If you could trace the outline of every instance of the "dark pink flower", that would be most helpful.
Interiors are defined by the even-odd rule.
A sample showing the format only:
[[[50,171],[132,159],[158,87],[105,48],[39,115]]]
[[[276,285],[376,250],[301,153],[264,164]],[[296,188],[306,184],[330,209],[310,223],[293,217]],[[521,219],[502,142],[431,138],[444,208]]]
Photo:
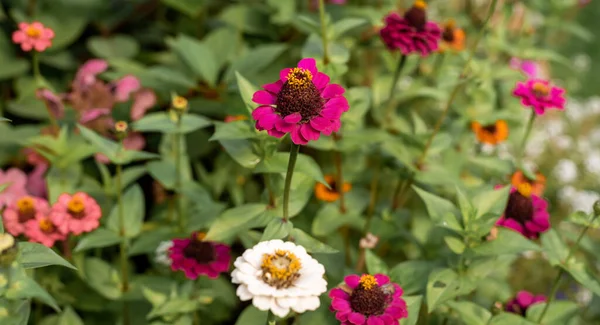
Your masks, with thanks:
[[[94,198],[83,192],[79,192],[72,195],[64,193],[60,195],[57,201],[52,207],[50,214],[50,218],[53,223],[59,227],[61,232],[66,233],[71,233],[79,235],[85,232],[89,232],[95,229],[99,226],[99,221],[102,215],[101,209]]]
[[[12,33],[12,39],[15,44],[20,44],[22,50],[28,52],[33,49],[38,52],[42,52],[52,45],[52,40],[55,36],[54,32],[51,28],[47,28],[39,22],[34,22],[30,24],[28,23],[22,22],[18,24],[19,30]]]
[[[528,308],[532,305],[546,301],[546,297],[543,295],[534,295],[527,291],[519,291],[515,297],[506,303],[505,308],[506,311],[518,314],[525,316]]]
[[[29,196],[24,196],[7,206],[2,215],[4,226],[8,232],[14,236],[17,236],[24,233],[26,224],[30,220],[35,219],[36,215],[39,214],[46,216],[50,209],[47,201],[43,199]]]
[[[214,242],[203,240],[205,234],[199,233],[194,233],[191,238],[177,239],[172,240],[173,245],[169,249],[169,257],[172,262],[171,269],[174,271],[180,270],[184,272],[186,277],[193,280],[197,279],[201,275],[205,275],[212,279],[217,278],[219,274],[228,270],[231,258],[230,253],[230,248],[226,245]]]
[[[522,183],[517,190],[514,186],[511,190],[505,211],[501,217],[496,223],[496,225],[512,229],[522,234],[526,237],[532,239],[539,238],[540,234],[546,231],[550,228],[550,217],[547,209],[548,205],[546,201],[538,196],[532,193],[531,185],[527,183]]]
[[[252,116],[256,121],[256,129],[261,130],[266,130],[269,135],[279,138],[290,132],[292,141],[296,144],[304,145],[313,140],[318,140],[321,134],[330,135],[340,129],[341,125],[340,116],[349,109],[349,105],[344,95],[345,89],[339,85],[329,83],[330,79],[327,75],[317,70],[315,59],[307,58],[301,60],[296,68],[288,68],[281,70],[279,80],[274,83],[263,85],[264,90],[257,91],[253,96],[253,101],[261,105],[252,112]]]
[[[394,12],[385,17],[386,26],[380,30],[380,34],[387,47],[391,50],[399,50],[405,55],[418,52],[423,57],[428,55],[437,50],[439,42],[442,36],[442,31],[438,24],[433,22],[427,21],[426,6],[424,1],[417,0],[411,8],[402,16]]]
[[[15,168],[12,168],[5,171],[0,170],[0,187],[4,187],[0,192],[0,209],[14,202],[18,199],[22,197],[27,195],[26,187],[27,181],[27,177],[25,173],[19,169]]]
[[[555,108],[560,110],[564,109],[565,101],[564,95],[565,91],[564,89],[551,85],[548,81],[540,79],[531,79],[525,82],[518,82],[513,92],[513,95],[521,98],[522,105],[533,108],[537,115],[543,115],[546,109]]]
[[[400,319],[408,317],[408,314],[406,302],[401,298],[403,291],[399,284],[391,283],[388,276],[381,274],[372,275],[364,274],[362,276],[354,275],[345,276],[344,283],[340,287],[332,289],[329,294],[332,301],[330,308],[335,314],[336,319],[343,325],[397,325]]]
[[[37,213],[34,218],[26,222],[25,234],[29,239],[30,242],[37,242],[42,244],[48,247],[52,247],[56,241],[66,240],[67,234],[61,231],[58,224],[54,223],[50,218],[43,214]]]
[[[515,70],[519,70],[525,74],[529,78],[538,78],[540,74],[540,68],[539,64],[534,61],[526,60],[522,60],[518,58],[514,57],[510,59],[510,67]]]

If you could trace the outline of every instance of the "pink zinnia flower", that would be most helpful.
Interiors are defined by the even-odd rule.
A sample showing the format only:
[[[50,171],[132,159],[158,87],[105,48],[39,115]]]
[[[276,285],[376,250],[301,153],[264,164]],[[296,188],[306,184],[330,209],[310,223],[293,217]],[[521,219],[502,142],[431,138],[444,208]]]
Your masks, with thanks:
[[[28,52],[34,49],[38,52],[41,52],[53,45],[51,41],[55,36],[54,32],[51,28],[47,28],[39,22],[34,22],[30,24],[28,23],[22,22],[18,24],[19,30],[13,32],[12,39],[15,44],[20,44],[22,50]]]
[[[136,132],[132,132],[127,135],[127,137],[123,139],[123,146],[125,150],[130,150],[139,151],[143,149],[146,143],[145,139],[141,133]],[[95,158],[99,163],[106,164],[110,163],[109,158],[105,155],[101,153],[96,153]]]
[[[442,31],[438,24],[433,22],[427,21],[426,6],[424,1],[417,0],[411,8],[402,16],[394,12],[385,17],[386,26],[380,30],[380,34],[387,47],[391,50],[395,50],[399,49],[403,55],[419,52],[421,56],[425,57],[438,49],[438,44],[442,36]]]
[[[8,185],[7,187],[0,191],[0,209],[14,202],[18,199],[22,197],[27,195],[26,187],[27,181],[27,177],[25,173],[19,169],[15,168],[11,168],[4,172],[5,171],[0,170],[0,186]]]
[[[23,196],[8,206],[3,212],[2,217],[6,229],[11,235],[16,236],[25,233],[25,224],[30,220],[35,219],[36,215],[46,216],[49,211],[49,205],[46,200],[29,196]]]
[[[37,242],[42,244],[48,247],[52,247],[56,241],[66,240],[67,234],[61,231],[58,224],[54,223],[49,217],[43,214],[39,213],[35,215],[35,218],[28,221],[25,226],[25,234],[29,239],[30,242]]]
[[[527,183],[520,184],[518,189],[512,188],[509,197],[505,211],[501,217],[496,223],[496,225],[512,229],[522,234],[526,237],[532,239],[539,238],[540,234],[546,231],[550,228],[550,217],[547,208],[548,204],[545,200],[532,193],[532,189],[531,185]]]
[[[372,275],[364,274],[362,276],[354,275],[345,276],[344,282],[341,286],[330,291],[329,295],[332,300],[330,310],[336,313],[335,317],[344,325],[397,325],[400,319],[408,317],[408,314],[406,302],[401,298],[403,291],[399,284],[391,283],[388,276],[381,274]]]
[[[513,95],[521,98],[522,105],[533,108],[536,114],[543,115],[546,109],[555,108],[560,110],[564,109],[565,100],[564,96],[565,90],[555,86],[550,85],[549,81],[538,79],[530,79],[524,83],[522,82],[518,82],[513,92]]]
[[[205,275],[212,279],[217,278],[219,274],[228,270],[231,258],[230,253],[230,248],[226,245],[209,241],[204,241],[204,233],[193,233],[191,238],[177,239],[172,239],[172,245],[169,249],[169,257],[172,263],[170,268],[174,271],[180,270],[184,272],[186,277],[193,280],[197,279],[201,275]]]
[[[505,307],[506,311],[518,314],[525,316],[528,308],[532,305],[546,301],[546,297],[543,295],[535,295],[535,296],[531,293],[527,291],[519,291],[516,296],[508,302]]]
[[[522,60],[518,58],[514,57],[510,59],[510,68],[515,70],[519,70],[525,74],[529,78],[538,78],[540,75],[540,68],[539,64],[534,61],[526,60]]]
[[[288,68],[281,70],[279,80],[274,83],[263,85],[264,90],[257,91],[253,96],[253,101],[261,105],[252,112],[252,116],[256,121],[256,129],[261,130],[266,130],[269,135],[279,138],[283,137],[286,133],[290,133],[292,141],[296,144],[304,145],[313,140],[318,140],[321,134],[330,135],[340,129],[341,125],[340,117],[342,113],[348,111],[349,105],[344,95],[345,89],[337,84],[329,84],[330,77],[317,70],[315,59],[310,58],[300,60],[296,68]]]
[[[93,198],[84,192],[79,192],[72,195],[64,193],[60,195],[57,201],[52,207],[50,214],[50,218],[54,224],[58,225],[62,233],[71,233],[79,235],[85,232],[89,232],[95,229],[99,226],[99,220],[102,215],[101,208]]]

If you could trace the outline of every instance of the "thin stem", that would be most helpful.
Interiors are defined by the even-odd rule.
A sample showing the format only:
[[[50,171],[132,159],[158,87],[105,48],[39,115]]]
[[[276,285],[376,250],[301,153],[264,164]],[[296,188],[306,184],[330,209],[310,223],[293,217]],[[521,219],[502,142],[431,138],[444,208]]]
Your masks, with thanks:
[[[528,138],[529,138],[532,128],[534,122],[537,115],[533,109],[532,109],[530,117],[527,124],[525,132],[520,145],[519,156],[519,164],[523,158],[525,154],[525,150]]]
[[[363,230],[363,236],[365,236],[370,232],[370,228],[371,224],[377,202],[378,196],[378,188],[379,184],[380,168],[379,164],[374,165],[374,172],[373,177],[371,181],[370,188],[370,197],[369,204],[367,209],[366,220]],[[365,248],[360,247],[359,257],[355,268],[357,272],[361,272],[364,267],[365,263]]]
[[[395,96],[396,92],[396,86],[399,80],[402,71],[406,63],[407,56],[402,54],[395,69],[391,85],[389,90],[388,97],[387,102],[386,100],[387,107],[386,111],[385,116],[388,120],[392,117],[392,114],[394,110],[393,100]]]
[[[121,277],[121,291],[124,293],[129,290],[128,275],[127,245],[127,239],[125,233],[124,205],[122,199],[122,166],[119,162],[116,167],[116,185],[118,210],[119,224],[119,233],[121,237],[120,249]],[[126,301],[123,301],[123,323],[126,325],[130,324],[128,306]],[[120,151],[123,151],[123,142],[121,139],[120,144]]]
[[[286,175],[283,197],[283,218],[284,222],[287,222],[289,218],[289,202],[291,183],[296,162],[300,147],[300,146],[296,144],[292,144],[290,151],[290,155]]]
[[[334,154],[334,163],[336,170],[336,178],[337,190],[340,196],[339,199],[340,204],[339,206],[339,210],[342,214],[346,213],[345,194],[343,188],[344,180],[343,176],[342,161],[342,153],[338,151],[334,151],[333,156]],[[334,138],[338,138],[335,135]]]
[[[177,199],[176,205],[178,220],[179,230],[182,234],[185,230],[185,223],[183,211],[182,192],[181,157],[181,126],[183,114],[179,114],[177,121],[177,131],[174,136],[176,144],[174,149],[175,157],[176,178],[176,182],[175,187]]]
[[[395,211],[400,205],[401,199],[404,195],[406,187],[411,185],[412,181],[412,178],[408,178],[404,179],[399,179],[396,187],[393,194],[391,207],[392,211]]]
[[[267,321],[267,325],[276,325],[276,318],[274,314],[273,314],[271,310],[268,311]]]
[[[263,178],[267,192],[268,195],[269,207],[273,208],[276,207],[275,197],[270,181],[268,174],[264,174],[263,177]]]
[[[321,30],[321,35],[323,46],[323,61],[326,66],[329,62],[329,56],[327,33],[327,26],[325,12],[325,7],[324,0],[319,0],[319,11]]]

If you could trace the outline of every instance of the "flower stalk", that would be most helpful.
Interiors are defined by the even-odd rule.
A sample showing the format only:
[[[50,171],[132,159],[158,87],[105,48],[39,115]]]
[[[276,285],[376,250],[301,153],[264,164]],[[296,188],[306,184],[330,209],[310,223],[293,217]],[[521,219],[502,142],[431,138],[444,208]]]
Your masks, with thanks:
[[[519,161],[517,162],[521,163],[522,160],[525,155],[525,150],[528,138],[529,138],[535,119],[537,115],[535,111],[535,110],[532,109],[531,114],[526,127],[525,132],[520,145],[519,156]]]
[[[124,206],[122,198],[123,194],[122,187],[122,165],[119,161],[116,166],[116,187],[118,211],[119,227],[119,234],[121,237],[120,247],[121,287],[121,292],[124,293],[129,291],[127,250],[127,240],[125,230],[125,225]],[[130,325],[128,306],[126,301],[123,301],[123,323],[126,325]],[[119,154],[124,151],[123,139],[121,137],[119,144]]]
[[[300,146],[296,144],[292,144],[290,151],[290,155],[288,163],[284,187],[283,198],[283,221],[287,222],[289,218],[289,202],[291,183],[296,162],[300,147]]]
[[[395,108],[393,104],[394,99],[396,91],[395,90],[398,82],[407,60],[407,55],[401,54],[397,65],[395,69],[391,85],[389,90],[388,97],[387,102],[386,100],[387,107],[385,115],[386,119],[391,120],[392,114]]]
[[[178,222],[179,230],[182,234],[185,230],[185,222],[183,210],[182,194],[182,190],[181,155],[181,142],[182,138],[181,127],[182,122],[183,114],[180,114],[177,119],[176,126],[177,130],[174,136],[175,138],[176,145],[174,149],[175,157],[176,179],[176,184],[175,184],[177,200],[176,201],[176,209],[178,218]]]
[[[319,0],[319,13],[321,29],[321,36],[323,44],[323,61],[326,66],[329,62],[329,56],[327,33],[327,29],[324,0]]]

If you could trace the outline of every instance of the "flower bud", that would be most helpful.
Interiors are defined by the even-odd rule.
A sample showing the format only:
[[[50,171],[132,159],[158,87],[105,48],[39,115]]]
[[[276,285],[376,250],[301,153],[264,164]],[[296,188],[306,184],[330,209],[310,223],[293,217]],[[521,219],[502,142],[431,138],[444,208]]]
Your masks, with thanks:
[[[188,105],[188,101],[184,97],[175,95],[173,95],[172,98],[171,105],[173,109],[179,112],[183,112],[183,111],[187,110]]]
[[[6,267],[12,264],[15,259],[18,252],[17,244],[13,236],[4,232],[3,234],[0,234],[0,266]]]
[[[115,123],[114,128],[118,138],[121,139],[125,138],[127,134],[128,128],[128,123],[124,121],[119,121]]]

